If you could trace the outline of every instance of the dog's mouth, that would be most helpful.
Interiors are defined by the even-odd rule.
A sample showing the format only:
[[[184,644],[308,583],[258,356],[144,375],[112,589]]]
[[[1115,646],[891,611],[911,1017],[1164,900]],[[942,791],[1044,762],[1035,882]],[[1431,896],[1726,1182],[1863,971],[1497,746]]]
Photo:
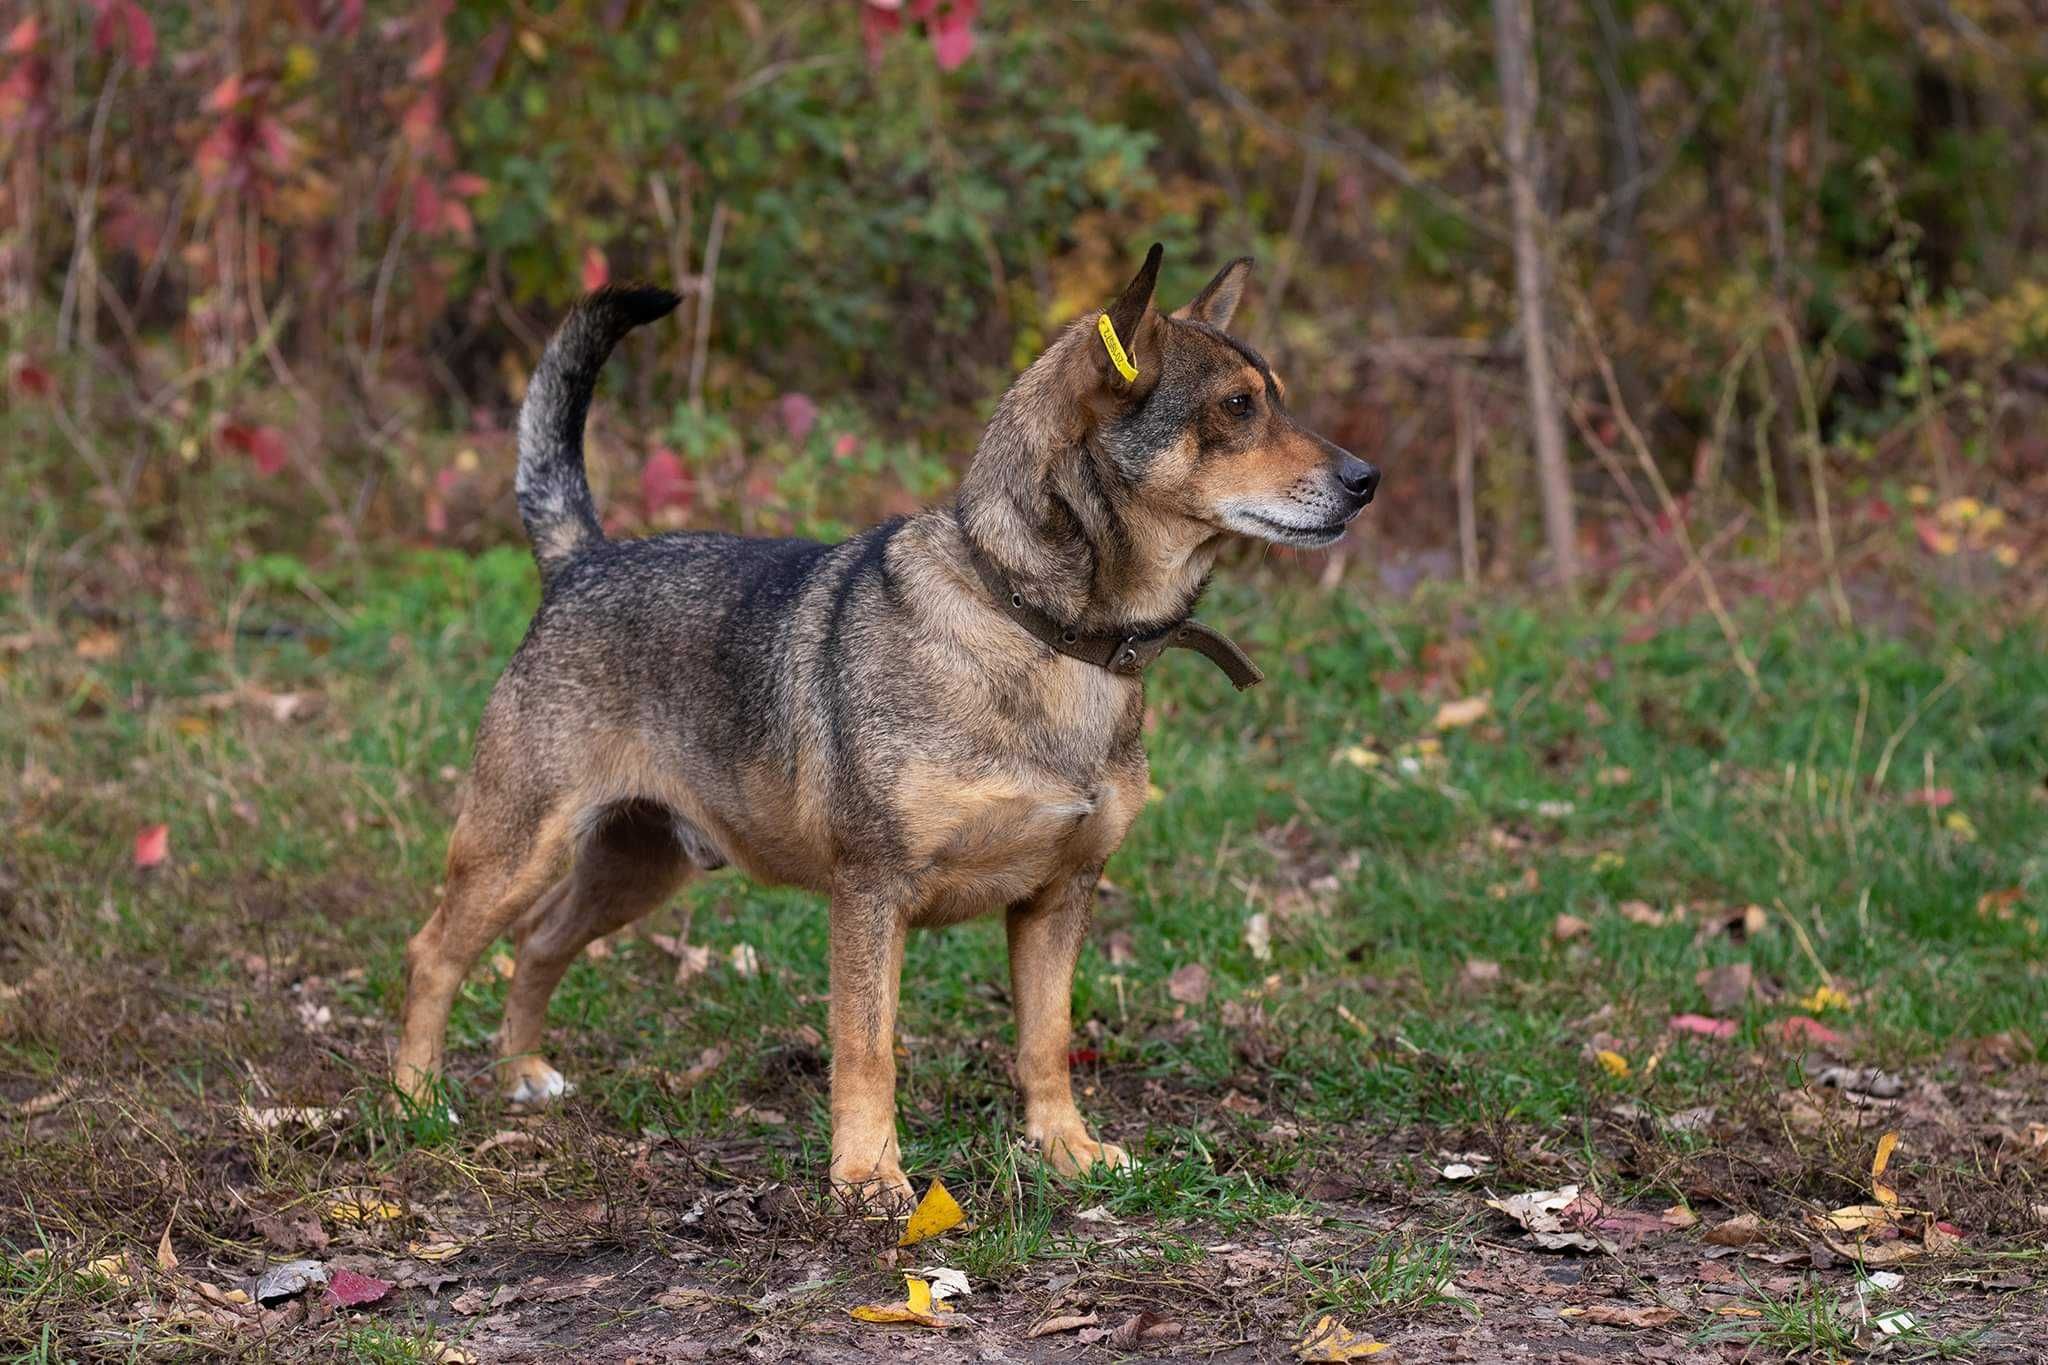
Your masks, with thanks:
[[[1292,523],[1249,509],[1239,509],[1232,520],[1240,523],[1236,529],[1272,542],[1302,548],[1326,548],[1342,538],[1350,522],[1357,517],[1366,505],[1361,502],[1340,520],[1322,525]]]

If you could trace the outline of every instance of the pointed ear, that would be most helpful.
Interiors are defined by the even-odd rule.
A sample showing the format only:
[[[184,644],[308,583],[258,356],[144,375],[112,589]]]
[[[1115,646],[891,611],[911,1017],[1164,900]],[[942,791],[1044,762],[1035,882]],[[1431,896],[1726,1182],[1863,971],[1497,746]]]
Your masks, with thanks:
[[[1220,330],[1227,328],[1241,299],[1254,263],[1252,258],[1248,256],[1238,258],[1226,264],[1200,293],[1173,316],[1205,323]]]
[[[1153,243],[1140,270],[1115,302],[1105,312],[1122,344],[1134,357],[1140,325],[1150,307],[1163,254],[1163,246]],[[1106,353],[1098,346],[1104,369],[1111,366]]]

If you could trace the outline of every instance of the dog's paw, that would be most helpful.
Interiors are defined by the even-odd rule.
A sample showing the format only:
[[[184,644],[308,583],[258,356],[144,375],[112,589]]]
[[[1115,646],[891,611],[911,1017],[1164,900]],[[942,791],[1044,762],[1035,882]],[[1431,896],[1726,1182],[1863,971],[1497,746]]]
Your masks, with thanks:
[[[1032,1139],[1044,1160],[1057,1174],[1070,1177],[1082,1175],[1097,1168],[1124,1171],[1134,1168],[1137,1163],[1122,1146],[1094,1139],[1084,1130],[1036,1135]]]
[[[893,1162],[863,1163],[843,1159],[833,1162],[831,1181],[834,1190],[841,1200],[855,1207],[893,1215],[907,1214],[917,1205],[915,1190],[900,1166]]]
[[[507,1102],[516,1106],[539,1106],[551,1103],[574,1093],[575,1087],[550,1065],[540,1058],[531,1056],[514,1059],[506,1064],[505,1093]]]

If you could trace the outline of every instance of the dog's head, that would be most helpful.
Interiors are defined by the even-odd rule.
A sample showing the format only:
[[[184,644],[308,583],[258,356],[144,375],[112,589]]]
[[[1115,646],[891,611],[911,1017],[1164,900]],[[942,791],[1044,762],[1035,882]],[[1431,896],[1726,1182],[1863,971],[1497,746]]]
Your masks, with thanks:
[[[1228,263],[1191,302],[1169,315],[1155,310],[1152,299],[1163,249],[1155,243],[1135,278],[1104,314],[1136,377],[1116,362],[1106,336],[1087,348],[1094,372],[1082,378],[1096,441],[1134,497],[1161,513],[1213,528],[1293,546],[1318,547],[1334,543],[1374,495],[1379,470],[1298,423],[1285,405],[1283,386],[1260,354],[1226,332],[1253,264],[1246,257]],[[1098,330],[1099,319],[1088,318],[1083,326]]]

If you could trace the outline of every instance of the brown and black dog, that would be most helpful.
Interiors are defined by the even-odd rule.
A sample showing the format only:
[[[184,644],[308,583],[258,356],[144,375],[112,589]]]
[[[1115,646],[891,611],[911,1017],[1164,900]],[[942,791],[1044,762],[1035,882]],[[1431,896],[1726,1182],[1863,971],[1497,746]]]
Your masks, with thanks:
[[[519,417],[518,503],[542,573],[542,605],[482,714],[468,793],[450,841],[444,900],[410,943],[396,1086],[417,1100],[436,1086],[451,1003],[465,974],[492,941],[509,930],[518,948],[500,1036],[504,1087],[516,1102],[550,1100],[566,1086],[539,1052],[549,995],[582,947],[665,904],[693,871],[734,863],[756,878],[829,895],[832,1179],[838,1187],[890,1204],[909,1196],[895,1128],[893,1035],[906,933],[1000,910],[1006,917],[1026,1136],[1061,1173],[1130,1159],[1090,1133],[1071,1096],[1068,1058],[1071,981],[1099,875],[1147,798],[1142,669],[1165,645],[1196,643],[1244,684],[1258,675],[1228,643],[1189,620],[1219,547],[1234,533],[1301,547],[1330,545],[1374,495],[1378,471],[1296,423],[1266,362],[1225,332],[1252,264],[1235,260],[1170,317],[1151,307],[1161,251],[1157,245],[1116,303],[1069,326],[1005,394],[951,505],[882,525],[837,545],[692,532],[621,542],[603,536],[583,469],[582,432],[600,366],[625,333],[672,310],[677,297],[657,288],[600,290],[573,312],[544,352]]]

